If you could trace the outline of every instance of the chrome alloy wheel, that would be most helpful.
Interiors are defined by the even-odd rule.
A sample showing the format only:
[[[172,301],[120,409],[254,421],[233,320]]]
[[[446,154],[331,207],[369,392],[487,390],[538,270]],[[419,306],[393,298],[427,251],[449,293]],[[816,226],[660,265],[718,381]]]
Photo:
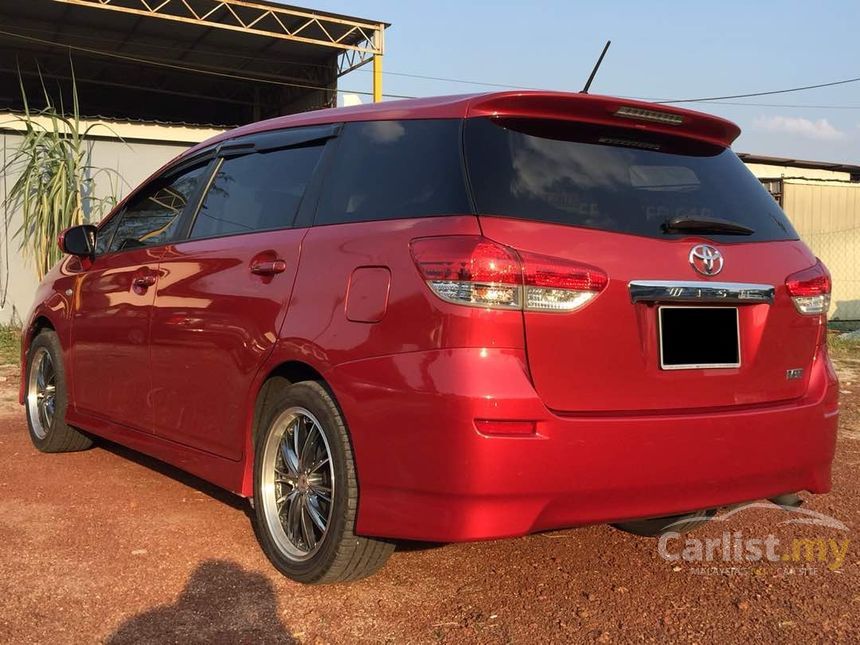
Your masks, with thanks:
[[[270,533],[275,543],[285,556],[294,561],[303,561],[312,557],[320,548],[327,534],[332,514],[334,494],[334,471],[329,444],[318,420],[306,408],[294,407],[288,409],[276,418],[265,442],[261,466],[261,492],[264,515]]]
[[[45,439],[52,426],[56,408],[56,374],[52,357],[48,350],[40,346],[35,352],[32,358],[28,382],[27,403],[32,429],[37,438],[41,440]]]

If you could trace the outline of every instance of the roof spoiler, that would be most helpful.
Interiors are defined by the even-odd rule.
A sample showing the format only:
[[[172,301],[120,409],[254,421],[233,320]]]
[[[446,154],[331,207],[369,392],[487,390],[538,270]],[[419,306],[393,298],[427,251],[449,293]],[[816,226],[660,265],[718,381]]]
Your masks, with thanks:
[[[598,95],[564,94],[545,92],[523,92],[497,95],[478,96],[469,104],[467,117],[485,116],[522,117],[568,120],[599,125],[628,128],[689,138],[727,148],[740,135],[740,128],[728,120],[695,111],[665,105]]]

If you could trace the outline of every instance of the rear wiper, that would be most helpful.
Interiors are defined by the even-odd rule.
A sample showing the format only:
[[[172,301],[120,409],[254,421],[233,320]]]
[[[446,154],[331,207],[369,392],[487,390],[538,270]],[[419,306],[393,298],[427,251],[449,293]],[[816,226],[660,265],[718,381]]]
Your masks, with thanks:
[[[750,235],[755,233],[754,229],[738,223],[717,218],[681,216],[677,216],[666,220],[662,223],[662,228],[665,233],[680,232],[692,232],[737,235]]]

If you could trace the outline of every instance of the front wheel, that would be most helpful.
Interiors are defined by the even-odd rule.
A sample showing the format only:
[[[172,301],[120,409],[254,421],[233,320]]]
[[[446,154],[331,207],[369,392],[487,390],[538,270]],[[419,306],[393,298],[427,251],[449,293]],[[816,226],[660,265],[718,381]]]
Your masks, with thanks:
[[[47,453],[68,452],[84,450],[92,446],[92,440],[88,437],[65,423],[65,417],[68,400],[68,393],[61,345],[55,331],[45,330],[38,334],[31,344],[28,354],[26,380],[26,397],[25,406],[30,437],[37,449]]]
[[[356,536],[354,531],[358,492],[353,455],[344,419],[330,394],[319,382],[307,381],[288,386],[267,400],[263,409],[255,449],[254,489],[256,532],[262,548],[274,566],[286,576],[303,583],[325,583],[352,580],[370,575],[381,567],[395,548],[391,542]]]

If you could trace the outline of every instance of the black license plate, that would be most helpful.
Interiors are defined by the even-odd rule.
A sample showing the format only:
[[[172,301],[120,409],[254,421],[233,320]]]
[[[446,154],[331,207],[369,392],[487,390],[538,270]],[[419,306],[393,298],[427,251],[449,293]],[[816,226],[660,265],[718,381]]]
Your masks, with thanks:
[[[740,366],[740,353],[738,311],[737,307],[710,307],[662,306],[659,311],[660,365],[662,369],[735,368]]]

